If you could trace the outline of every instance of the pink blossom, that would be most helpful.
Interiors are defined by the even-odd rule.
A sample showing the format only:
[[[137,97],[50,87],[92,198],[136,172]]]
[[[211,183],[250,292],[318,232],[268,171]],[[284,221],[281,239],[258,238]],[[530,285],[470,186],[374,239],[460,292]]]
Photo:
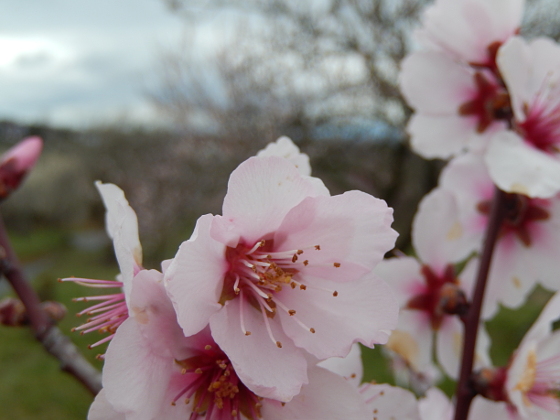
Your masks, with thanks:
[[[302,387],[301,393],[285,404],[256,394],[243,383],[229,358],[212,338],[208,328],[186,338],[177,322],[173,307],[162,284],[162,274],[153,270],[144,270],[137,274],[130,298],[131,316],[119,328],[106,353],[103,375],[103,390],[92,404],[88,420],[120,419],[125,420],[185,419],[196,420],[252,420],[319,419],[336,420],[347,418],[368,420],[370,416],[363,400],[355,388],[341,377],[324,369],[312,366],[309,370],[309,384]]]
[[[520,194],[508,194],[507,199],[508,210],[496,244],[487,287],[483,311],[483,318],[488,319],[496,312],[498,302],[510,307],[515,307],[521,304],[528,293],[538,281],[546,287],[557,291],[560,286],[557,273],[560,268],[555,250],[560,249],[560,196],[544,199],[531,198]],[[484,162],[480,156],[473,154],[467,154],[451,161],[442,173],[440,180],[440,188],[453,195],[456,201],[458,210],[455,216],[462,235],[456,240],[463,243],[467,252],[480,250],[486,229],[491,202],[495,188]],[[434,209],[431,215],[433,223],[440,223],[447,217],[443,210]]]
[[[552,323],[560,318],[560,293],[556,293],[547,304],[534,324],[524,337],[513,357],[507,372],[505,387],[508,398],[508,402],[521,419],[542,420],[550,420],[557,419],[560,413],[560,331],[552,331]]]
[[[95,185],[100,193],[107,211],[106,216],[106,227],[109,236],[113,241],[116,256],[120,270],[120,274],[116,280],[99,280],[73,277],[64,279],[60,281],[72,281],[90,287],[108,289],[120,289],[115,293],[78,298],[74,301],[93,302],[99,302],[78,313],[79,316],[84,315],[90,317],[86,323],[74,329],[83,333],[97,331],[110,333],[110,335],[89,346],[94,347],[111,340],[116,330],[128,317],[127,297],[130,293],[134,276],[142,270],[142,250],[138,235],[138,224],[136,215],[126,199],[122,190],[114,184],[103,184],[98,181]]]
[[[415,52],[403,60],[399,77],[401,90],[408,103],[416,111],[408,123],[407,130],[411,136],[411,145],[418,153],[427,158],[448,158],[468,149],[480,150],[487,148],[488,135],[506,129],[506,123],[502,120],[509,115],[509,99],[505,90],[494,72],[485,68],[474,68],[458,62],[444,53],[434,51]]]
[[[493,138],[486,157],[486,162],[492,179],[503,191],[523,194],[531,197],[550,198],[560,191],[560,55],[560,47],[551,40],[542,38],[528,42],[519,37],[514,37],[501,47],[498,56],[498,65],[511,98],[514,117],[513,130],[497,134]]]
[[[13,190],[17,189],[25,177],[31,170],[39,158],[43,146],[43,142],[41,138],[34,136],[25,139],[18,143],[3,154],[0,158],[0,198],[6,198]]]
[[[302,175],[307,176],[311,176],[311,168],[308,155],[300,152],[300,149],[293,143],[291,139],[285,136],[282,136],[275,142],[269,144],[262,150],[258,152],[256,156],[261,157],[278,156],[289,160],[296,166]]]
[[[354,191],[331,197],[325,187],[315,179],[303,177],[289,160],[276,157],[254,157],[241,164],[231,175],[222,216],[205,215],[199,219],[193,237],[182,244],[166,275],[166,286],[178,314],[178,320],[186,336],[196,334],[209,323],[213,338],[228,355],[242,381],[256,394],[284,401],[289,401],[306,381],[307,352],[319,359],[347,355],[353,342],[359,341],[369,346],[385,342],[396,322],[397,308],[388,285],[369,273],[393,245],[396,234],[390,227],[392,212],[384,202],[362,192]]]
[[[495,67],[495,57],[498,47],[518,32],[521,23],[525,1],[521,0],[436,0],[433,5],[426,9],[422,18],[422,28],[416,31],[415,35],[417,40],[426,48],[443,52],[455,60],[477,66]]]

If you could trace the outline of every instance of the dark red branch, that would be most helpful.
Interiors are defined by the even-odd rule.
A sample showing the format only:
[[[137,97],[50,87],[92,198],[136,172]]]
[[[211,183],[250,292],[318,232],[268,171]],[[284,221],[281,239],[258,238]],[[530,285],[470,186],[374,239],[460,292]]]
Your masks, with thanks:
[[[93,394],[97,394],[101,388],[101,379],[99,371],[92,366],[80,353],[77,347],[55,326],[48,315],[41,306],[40,299],[24,276],[21,266],[9,240],[2,218],[0,216],[0,271],[7,279],[25,307],[27,318],[36,338],[50,354],[59,360],[62,369],[75,377]]]
[[[488,224],[474,291],[471,305],[467,314],[462,318],[464,325],[464,342],[459,381],[457,386],[456,395],[456,408],[454,420],[466,420],[472,401],[476,394],[472,381],[472,375],[476,346],[477,335],[480,321],[480,317],[485,290],[496,240],[497,240],[506,211],[505,201],[506,193],[496,188],[492,202]]]

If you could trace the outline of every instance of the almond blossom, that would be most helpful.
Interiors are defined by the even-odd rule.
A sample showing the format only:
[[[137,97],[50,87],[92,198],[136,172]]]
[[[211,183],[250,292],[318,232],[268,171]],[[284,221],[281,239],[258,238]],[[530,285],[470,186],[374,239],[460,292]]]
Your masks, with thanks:
[[[427,8],[422,17],[422,28],[415,32],[416,40],[425,48],[442,52],[448,55],[455,60],[476,66],[495,67],[495,57],[498,47],[519,31],[525,4],[525,0],[436,0],[433,5]]]
[[[474,259],[470,261],[461,272],[457,273],[454,264],[465,258],[470,251],[463,241],[456,240],[463,235],[457,219],[457,206],[452,194],[446,191],[435,190],[423,199],[413,224],[412,239],[418,258],[403,256],[388,259],[382,262],[376,267],[375,272],[388,282],[395,290],[401,309],[398,326],[386,346],[407,362],[412,370],[430,377],[433,370],[432,356],[434,352],[432,348],[433,337],[435,334],[436,358],[449,376],[457,377],[462,344],[463,326],[457,315],[462,315],[467,311],[468,299],[471,294],[478,261]],[[488,342],[480,340],[479,345],[483,346]],[[481,354],[485,353],[481,347]]]
[[[274,156],[249,158],[231,174],[221,216],[204,215],[200,218],[191,239],[183,243],[165,275],[166,285],[185,336],[196,334],[209,324],[213,338],[227,354],[242,381],[256,394],[288,402],[307,381],[308,354],[322,360],[330,357],[347,355],[353,342],[359,341],[369,346],[387,341],[390,329],[395,327],[398,308],[389,287],[370,272],[393,245],[397,234],[390,228],[393,213],[384,202],[362,192],[352,191],[332,197],[318,179],[304,176],[289,160]]]
[[[499,68],[511,99],[514,119],[513,130],[497,134],[493,137],[486,159],[490,174],[495,183],[504,191],[523,194],[532,197],[549,198],[560,192],[560,46],[549,39],[541,38],[528,42],[519,37],[514,37],[500,48],[497,59]]]
[[[511,114],[508,93],[494,72],[485,68],[474,68],[455,61],[452,57],[437,51],[422,51],[411,54],[403,60],[399,77],[401,91],[409,104],[416,111],[412,116],[407,126],[407,131],[411,137],[411,145],[417,153],[427,158],[448,158],[458,154],[467,149],[481,150],[486,148],[489,142],[489,135],[507,129],[506,119]]]
[[[509,307],[518,307],[537,282],[553,290],[560,290],[560,281],[557,275],[559,268],[555,250],[560,249],[560,195],[547,199],[530,198],[521,194],[507,194],[506,199],[507,211],[497,240],[490,272],[482,316],[487,320],[497,311],[497,301]],[[457,212],[453,220],[458,220],[458,228],[462,233],[461,238],[457,238],[457,242],[462,242],[468,252],[477,251],[481,247],[488,220],[490,205],[495,188],[483,159],[475,154],[467,154],[451,161],[442,173],[440,180],[440,188],[453,195],[457,203]],[[433,223],[440,223],[449,214],[442,209],[434,209],[431,215]]]
[[[207,327],[191,337],[185,337],[176,320],[175,312],[162,283],[162,274],[154,270],[143,270],[137,275],[129,300],[131,311],[130,317],[119,328],[106,353],[103,375],[103,390],[96,398],[89,412],[88,420],[129,419],[147,420],[164,419],[217,420],[246,420],[325,419],[336,420],[347,418],[368,420],[370,416],[363,400],[355,388],[343,378],[320,367],[311,366],[309,370],[309,384],[302,387],[301,393],[287,403],[265,398],[251,391],[241,380],[229,358],[213,339]]]
[[[124,192],[114,184],[104,184],[98,181],[95,184],[102,198],[107,211],[106,216],[106,228],[109,236],[112,240],[118,264],[120,269],[120,273],[116,280],[101,280],[71,277],[60,281],[72,281],[89,287],[107,289],[118,289],[116,293],[77,298],[73,300],[80,302],[98,302],[78,313],[79,316],[85,315],[89,317],[86,323],[74,329],[82,334],[97,331],[111,333],[106,337],[89,346],[95,347],[112,339],[116,330],[128,317],[127,297],[130,293],[134,276],[143,270],[142,265],[142,250],[139,239],[137,218],[135,213],[124,196]]]

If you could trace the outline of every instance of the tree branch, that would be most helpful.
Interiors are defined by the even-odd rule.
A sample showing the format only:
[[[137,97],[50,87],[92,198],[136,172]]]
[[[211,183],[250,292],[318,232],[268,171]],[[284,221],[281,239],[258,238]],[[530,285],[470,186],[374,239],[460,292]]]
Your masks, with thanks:
[[[101,388],[101,373],[87,361],[80,353],[78,349],[51,321],[46,312],[42,309],[39,297],[24,276],[21,266],[9,240],[2,218],[0,216],[0,271],[7,279],[25,307],[29,322],[36,338],[51,355],[58,359],[62,370],[71,374],[85,386],[92,394],[97,394]]]

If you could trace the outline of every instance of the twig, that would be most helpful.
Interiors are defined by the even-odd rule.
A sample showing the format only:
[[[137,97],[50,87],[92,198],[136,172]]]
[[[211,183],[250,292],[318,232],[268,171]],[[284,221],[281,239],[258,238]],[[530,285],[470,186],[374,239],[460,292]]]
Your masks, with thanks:
[[[101,388],[101,376],[98,370],[89,363],[80,353],[78,349],[51,321],[46,312],[42,309],[39,297],[24,276],[21,266],[9,240],[2,217],[0,215],[0,271],[7,279],[25,307],[30,325],[37,339],[50,354],[59,360],[62,370],[71,374],[85,386],[92,394],[97,394]]]
[[[467,420],[469,409],[473,399],[476,394],[472,385],[471,379],[474,362],[477,335],[479,327],[480,317],[485,290],[493,253],[496,241],[501,228],[501,225],[506,213],[505,209],[506,197],[504,192],[496,188],[495,191],[489,218],[484,245],[481,257],[476,283],[470,308],[466,316],[462,318],[464,325],[464,342],[459,381],[457,386],[456,395],[456,408],[454,420]]]

